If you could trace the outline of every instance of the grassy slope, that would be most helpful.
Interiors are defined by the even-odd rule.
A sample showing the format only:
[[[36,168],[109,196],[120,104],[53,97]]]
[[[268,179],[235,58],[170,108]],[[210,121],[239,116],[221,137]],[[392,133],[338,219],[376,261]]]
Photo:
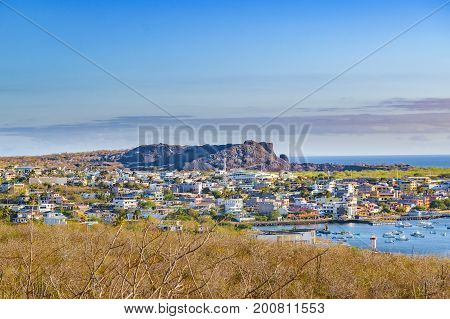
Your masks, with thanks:
[[[328,250],[308,245],[271,243],[253,239],[251,235],[217,227],[212,233],[200,234],[186,232],[181,235],[158,232],[152,224],[136,224],[117,227],[99,225],[89,229],[80,225],[52,227],[42,225],[22,226],[0,225],[0,298],[7,298],[276,298],[450,298],[449,278],[450,260],[432,257],[414,257],[376,253],[340,246],[334,246]]]
[[[330,174],[331,177],[340,179],[343,178],[395,178],[398,176],[399,178],[413,176],[432,176],[436,177],[443,176],[450,176],[450,168],[412,168],[408,170],[372,170],[352,171],[334,172]],[[313,171],[311,172],[297,172],[298,175],[310,178],[318,177],[323,178],[327,177],[327,172],[319,172]]]

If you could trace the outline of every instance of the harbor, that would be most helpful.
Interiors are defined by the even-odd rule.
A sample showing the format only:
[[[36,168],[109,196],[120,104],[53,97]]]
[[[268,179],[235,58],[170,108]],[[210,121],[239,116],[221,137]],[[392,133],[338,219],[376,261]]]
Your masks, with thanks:
[[[410,255],[432,255],[444,257],[450,257],[450,218],[446,217],[427,221],[421,220],[404,220],[391,223],[373,224],[348,222],[350,223],[334,223],[312,224],[303,227],[296,225],[254,226],[263,233],[272,235],[278,234],[298,233],[303,228],[311,229],[315,230],[317,240],[325,240],[340,244],[352,246],[364,249],[372,249],[371,237],[376,236],[376,250],[381,252],[398,253]]]

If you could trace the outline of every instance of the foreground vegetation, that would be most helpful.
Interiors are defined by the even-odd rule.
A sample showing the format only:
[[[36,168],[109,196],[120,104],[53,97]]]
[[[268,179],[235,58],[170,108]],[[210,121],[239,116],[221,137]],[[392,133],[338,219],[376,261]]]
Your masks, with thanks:
[[[91,226],[72,224],[62,227],[29,224],[20,226],[0,224],[0,298],[7,298],[446,298],[450,298],[449,279],[450,259],[431,257],[411,257],[378,253],[340,246],[325,247],[271,242],[256,239],[248,233],[221,226],[202,233],[186,231],[179,233],[158,231],[155,224],[149,223],[126,224],[116,227],[101,225]]]

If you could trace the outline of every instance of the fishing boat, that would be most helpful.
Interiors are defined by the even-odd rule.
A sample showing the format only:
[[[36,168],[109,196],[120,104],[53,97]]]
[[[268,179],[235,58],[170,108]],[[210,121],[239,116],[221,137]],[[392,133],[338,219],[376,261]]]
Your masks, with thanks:
[[[421,232],[417,231],[416,231],[412,233],[411,232],[411,236],[419,238],[423,238],[425,237]]]

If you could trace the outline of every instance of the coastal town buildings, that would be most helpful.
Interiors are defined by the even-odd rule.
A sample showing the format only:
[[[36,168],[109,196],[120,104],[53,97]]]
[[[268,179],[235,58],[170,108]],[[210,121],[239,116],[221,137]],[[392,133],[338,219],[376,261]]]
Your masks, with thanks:
[[[8,221],[18,224],[35,220],[52,225],[63,225],[69,222],[83,222],[87,221],[113,223],[122,219],[133,221],[149,218],[162,221],[194,219],[201,220],[205,218],[220,219],[226,218],[232,222],[243,223],[289,220],[348,220],[423,216],[424,211],[448,209],[450,180],[442,177],[416,176],[397,178],[334,178],[329,173],[318,178],[308,178],[294,172],[279,172],[275,173],[245,170],[181,171],[150,170],[146,171],[123,168],[88,167],[84,168],[38,167],[24,165],[0,169],[0,208],[9,211]]]

